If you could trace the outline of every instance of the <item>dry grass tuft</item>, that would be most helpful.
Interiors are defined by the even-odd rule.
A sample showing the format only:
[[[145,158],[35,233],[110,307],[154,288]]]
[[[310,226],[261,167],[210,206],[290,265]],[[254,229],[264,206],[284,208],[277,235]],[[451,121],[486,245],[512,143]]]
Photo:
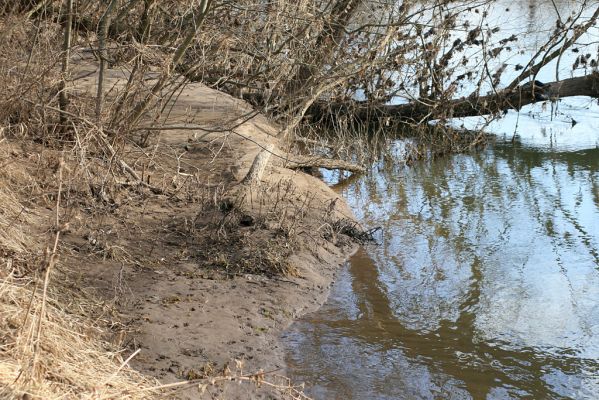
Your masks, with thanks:
[[[26,251],[28,242],[27,238],[22,228],[22,224],[26,222],[30,218],[24,210],[22,206],[12,193],[0,184],[0,218],[0,255],[7,255],[13,253],[22,253]]]
[[[208,241],[207,245],[200,248],[197,255],[205,267],[213,268],[228,275],[251,274],[265,275],[270,277],[277,276],[297,276],[297,270],[289,261],[289,257],[292,253],[292,248],[288,241],[280,237],[265,237],[265,232],[255,231],[253,233],[241,234],[233,232],[225,237],[216,237]]]
[[[4,167],[0,169],[0,398],[58,398],[97,399],[146,398],[155,397],[156,392],[149,389],[157,383],[131,370],[124,362],[118,349],[101,338],[105,336],[100,326],[86,317],[82,305],[89,299],[75,298],[72,290],[66,287],[66,280],[50,275],[48,292],[55,294],[44,297],[42,277],[48,265],[42,262],[39,234],[33,234],[42,230],[43,216],[49,213],[35,202],[33,194],[39,194],[39,181],[27,172],[28,166],[15,146],[5,141],[0,141],[0,162]],[[73,312],[73,304],[80,309],[78,313]]]
[[[156,383],[135,372],[126,366],[119,352],[111,345],[99,339],[102,332],[88,321],[71,314],[60,308],[59,303],[49,299],[45,308],[46,317],[42,319],[42,333],[37,344],[34,338],[40,319],[42,295],[33,282],[16,278],[10,273],[0,283],[0,387],[0,398],[28,395],[37,398],[119,399],[124,398],[138,399],[155,397],[156,393],[139,391]]]
[[[37,187],[30,175],[25,171],[25,167],[15,157],[16,148],[3,141],[0,135],[0,278],[4,279],[10,271],[2,269],[9,263],[16,273],[21,274],[30,269],[41,252],[32,233],[29,228],[39,219],[31,210],[19,191],[33,193]]]

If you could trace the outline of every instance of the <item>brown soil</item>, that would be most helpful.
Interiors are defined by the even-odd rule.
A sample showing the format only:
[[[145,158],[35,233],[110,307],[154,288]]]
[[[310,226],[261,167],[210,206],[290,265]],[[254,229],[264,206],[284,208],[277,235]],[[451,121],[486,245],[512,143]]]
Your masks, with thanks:
[[[341,231],[342,221],[352,218],[347,206],[320,179],[285,167],[286,152],[276,136],[278,129],[260,114],[232,129],[217,133],[182,128],[163,130],[144,147],[128,146],[125,159],[149,182],[169,190],[163,194],[154,194],[144,188],[124,186],[113,190],[91,189],[96,196],[94,207],[81,206],[72,210],[71,229],[63,238],[64,263],[80,274],[74,280],[82,291],[91,292],[116,308],[118,314],[110,317],[116,336],[131,350],[142,349],[130,363],[133,367],[166,383],[209,376],[233,375],[266,371],[268,381],[285,382],[274,376],[286,374],[279,335],[294,319],[319,307],[325,300],[338,267],[356,247]],[[220,128],[252,111],[246,103],[198,84],[188,84],[168,105],[167,125],[178,126],[194,124]],[[280,398],[283,392],[249,383],[228,382],[209,388],[208,398]],[[275,144],[274,152],[260,183],[247,188],[239,185],[257,154],[268,144]],[[95,90],[95,66],[81,62],[76,73],[87,77],[77,80],[76,92],[83,98]],[[127,76],[123,71],[109,70],[106,86],[117,90]],[[203,398],[195,385],[178,391],[173,396],[183,398]]]

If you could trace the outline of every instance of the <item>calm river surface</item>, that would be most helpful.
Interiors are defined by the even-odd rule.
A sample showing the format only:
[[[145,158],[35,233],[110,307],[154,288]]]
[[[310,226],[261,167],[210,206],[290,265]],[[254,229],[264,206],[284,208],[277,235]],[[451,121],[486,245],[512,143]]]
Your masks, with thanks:
[[[488,128],[498,135],[497,143],[478,153],[457,155],[408,167],[389,166],[338,188],[365,226],[382,226],[381,245],[363,248],[341,272],[323,309],[295,323],[284,336],[290,376],[297,382],[308,382],[307,393],[317,399],[446,399],[599,399],[599,107],[588,99],[581,98],[562,103],[560,112],[549,115],[538,106],[508,115]],[[572,127],[571,118],[580,122]],[[476,120],[461,121],[476,125]]]
[[[599,398],[599,148],[564,152],[518,144],[499,144],[475,155],[459,155],[388,174],[382,172],[341,189],[360,219],[370,226],[381,225],[384,230],[382,244],[361,250],[341,273],[326,306],[293,325],[284,337],[289,349],[288,362],[293,379],[312,383],[308,393],[318,399],[344,398],[355,399],[380,398],[424,399],[433,398],[479,399],[526,398]]]

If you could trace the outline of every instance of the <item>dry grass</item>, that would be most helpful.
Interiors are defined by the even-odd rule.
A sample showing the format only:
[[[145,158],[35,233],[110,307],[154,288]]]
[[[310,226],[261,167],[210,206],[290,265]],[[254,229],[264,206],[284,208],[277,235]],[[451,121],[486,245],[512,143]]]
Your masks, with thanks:
[[[18,157],[17,148],[6,143],[0,143],[0,163],[13,164],[0,169],[0,385],[0,397],[5,398],[138,398],[152,397],[156,392],[140,392],[140,389],[155,386],[156,382],[144,377],[130,369],[123,361],[122,354],[117,347],[105,341],[106,333],[102,325],[89,319],[88,304],[94,300],[90,298],[84,298],[66,286],[66,279],[55,276],[59,272],[53,272],[48,278],[48,295],[44,295],[43,289],[45,268],[49,267],[47,250],[44,259],[40,246],[40,236],[45,237],[42,224],[49,212],[32,201],[31,193],[39,195],[41,182],[27,172],[28,164]],[[63,269],[60,274],[69,273]]]
[[[255,274],[267,276],[293,276],[298,274],[295,267],[287,261],[292,252],[290,244],[284,238],[270,237],[264,237],[263,233],[256,231],[244,234],[234,233],[225,237],[218,237],[208,241],[207,246],[202,246],[198,251],[197,255],[205,267],[215,269],[228,275],[247,274]]]
[[[1,15],[0,72],[0,397],[33,398],[161,398],[182,386],[196,384],[214,386],[219,381],[235,379],[267,385],[268,374],[262,373],[220,377],[165,386],[136,372],[129,367],[120,343],[110,341],[110,326],[119,321],[110,317],[95,318],[104,305],[96,299],[77,290],[68,280],[78,272],[68,256],[68,240],[61,242],[61,234],[68,232],[68,222],[74,230],[92,226],[105,218],[107,224],[118,219],[112,208],[125,207],[128,201],[142,202],[158,193],[165,196],[159,201],[195,200],[198,195],[197,183],[191,179],[180,182],[178,158],[174,161],[154,160],[154,153],[148,154],[134,146],[135,137],[129,136],[126,123],[109,123],[117,108],[123,116],[130,112],[136,100],[147,91],[147,87],[129,89],[130,99],[121,106],[108,102],[103,109],[106,115],[98,120],[94,119],[91,97],[72,91],[65,124],[62,120],[58,100],[61,84],[61,29],[54,19],[31,19],[21,15]],[[257,273],[269,275],[291,275],[296,273],[287,261],[298,224],[310,206],[309,197],[295,203],[289,198],[295,194],[288,184],[269,188],[263,203],[246,205],[232,213],[220,208],[213,213],[217,218],[211,228],[218,231],[215,241],[200,244],[207,250],[206,258],[228,273]],[[291,398],[304,398],[286,382],[272,384],[283,392],[288,391]],[[152,183],[142,173],[153,167]],[[247,213],[254,219],[248,227],[243,225]],[[222,254],[210,253],[212,248],[229,249]],[[88,39],[78,36],[79,44]],[[92,253],[82,253],[83,257],[92,257]],[[264,237],[274,231],[274,237]]]
[[[23,230],[23,224],[29,222],[31,218],[16,198],[14,194],[0,183],[0,228],[0,253],[6,255],[10,253],[22,253],[26,251],[27,247],[27,238]]]
[[[9,272],[0,285],[0,330],[3,334],[0,338],[1,347],[0,358],[0,386],[5,387],[0,392],[0,397],[15,397],[27,394],[35,398],[67,398],[90,399],[127,398],[138,399],[155,397],[156,393],[151,391],[141,393],[140,389],[155,386],[157,383],[128,368],[123,360],[122,355],[115,347],[101,340],[102,331],[84,318],[63,310],[60,301],[50,298],[46,299],[45,318],[40,318],[42,297],[34,282],[16,278]],[[40,323],[42,324],[40,337],[35,336]],[[10,268],[10,262],[3,269]]]

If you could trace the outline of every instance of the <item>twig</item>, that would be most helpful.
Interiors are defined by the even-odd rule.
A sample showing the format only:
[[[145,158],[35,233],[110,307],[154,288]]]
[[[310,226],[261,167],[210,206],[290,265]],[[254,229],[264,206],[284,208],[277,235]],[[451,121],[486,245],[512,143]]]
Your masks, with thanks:
[[[135,352],[128,357],[119,367],[110,377],[103,382],[101,386],[105,386],[107,384],[118,375],[119,372],[137,355],[141,350],[141,348],[138,348]]]
[[[574,44],[590,27],[594,25],[599,17],[599,6],[595,11],[588,21],[580,25],[568,29],[560,40],[564,40],[569,30],[571,29],[575,32],[572,37],[564,42],[564,44],[558,49],[549,54],[546,53],[540,61],[533,65],[533,63],[537,55],[541,53],[544,48],[541,48],[534,57],[530,60],[529,64],[525,70],[506,87],[506,90],[512,90],[525,79],[531,76],[535,76],[542,68],[554,59],[560,56],[563,52]],[[570,25],[573,26],[575,22]]]
[[[36,370],[40,347],[43,323],[46,308],[47,296],[47,291],[50,278],[50,274],[55,264],[58,246],[61,232],[65,227],[60,227],[60,204],[63,181],[63,169],[64,161],[62,155],[59,162],[58,175],[58,185],[55,215],[55,226],[56,232],[52,251],[47,250],[47,261],[44,267],[45,269],[45,275],[43,285],[41,309],[38,318],[37,329],[34,341],[34,352],[32,366],[32,371]]]

